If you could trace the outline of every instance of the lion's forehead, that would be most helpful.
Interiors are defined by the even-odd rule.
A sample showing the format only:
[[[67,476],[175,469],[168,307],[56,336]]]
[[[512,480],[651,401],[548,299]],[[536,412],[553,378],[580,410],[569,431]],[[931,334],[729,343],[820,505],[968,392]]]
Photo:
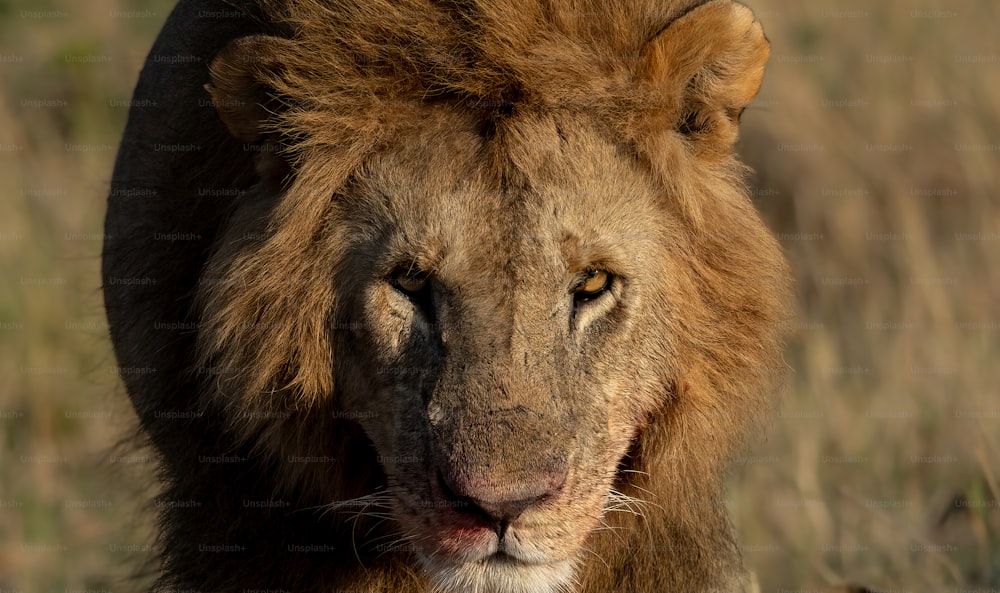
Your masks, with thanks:
[[[627,268],[647,253],[662,231],[664,213],[652,184],[639,166],[610,141],[584,123],[550,118],[509,125],[513,132],[501,143],[481,138],[472,131],[474,124],[458,119],[451,130],[434,121],[377,155],[366,166],[363,181],[355,187],[354,218],[377,226],[397,251],[439,260],[434,266],[453,264],[478,269],[503,269],[513,276],[560,270],[568,266],[584,267],[594,259],[617,259],[619,267]],[[549,134],[558,127],[559,135]]]

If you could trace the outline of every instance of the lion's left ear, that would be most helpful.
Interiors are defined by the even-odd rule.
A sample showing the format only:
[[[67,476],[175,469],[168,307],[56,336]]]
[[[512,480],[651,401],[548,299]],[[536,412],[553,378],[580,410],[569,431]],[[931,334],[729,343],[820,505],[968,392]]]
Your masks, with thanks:
[[[640,58],[638,75],[657,112],[649,123],[658,129],[649,131],[662,133],[664,128],[672,129],[688,138],[701,157],[728,154],[737,136],[739,116],[759,90],[770,49],[762,28],[748,7],[730,0],[710,0],[691,9],[673,21],[643,48]]]
[[[210,64],[210,82],[205,87],[220,118],[234,138],[252,147],[256,154],[258,172],[262,174],[275,172],[275,166],[285,164],[277,154],[282,140],[269,130],[268,124],[271,117],[282,108],[281,98],[276,96],[268,81],[279,75],[283,66],[281,56],[291,50],[292,41],[268,35],[254,35],[235,39],[223,48]]]

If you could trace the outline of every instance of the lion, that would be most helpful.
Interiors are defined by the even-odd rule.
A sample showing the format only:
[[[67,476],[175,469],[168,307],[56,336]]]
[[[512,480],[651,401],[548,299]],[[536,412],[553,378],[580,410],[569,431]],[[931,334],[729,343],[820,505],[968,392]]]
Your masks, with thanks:
[[[748,582],[722,496],[727,464],[759,434],[785,373],[782,352],[791,278],[784,257],[747,196],[744,167],[733,154],[740,114],[758,91],[770,47],[750,8],[728,0],[598,2],[579,0],[181,0],[163,29],[140,77],[112,179],[103,262],[104,292],[114,349],[141,428],[160,461],[158,590],[485,593],[738,591]]]

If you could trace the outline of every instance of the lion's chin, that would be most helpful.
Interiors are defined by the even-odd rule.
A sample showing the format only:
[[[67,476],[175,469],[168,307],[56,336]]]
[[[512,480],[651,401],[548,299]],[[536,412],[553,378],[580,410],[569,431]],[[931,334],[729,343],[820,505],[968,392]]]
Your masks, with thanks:
[[[530,563],[520,562],[501,555],[495,555],[483,560],[454,564],[444,564],[424,559],[423,564],[429,575],[432,593],[557,593],[569,591],[573,581],[575,566],[573,560],[565,560],[548,563]]]

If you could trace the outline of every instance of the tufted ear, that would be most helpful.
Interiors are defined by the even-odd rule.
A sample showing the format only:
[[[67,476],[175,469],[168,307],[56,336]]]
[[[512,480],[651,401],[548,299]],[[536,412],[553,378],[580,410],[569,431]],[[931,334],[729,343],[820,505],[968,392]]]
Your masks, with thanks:
[[[289,40],[267,35],[254,35],[235,39],[223,48],[210,64],[210,82],[205,87],[220,118],[234,138],[247,144],[247,149],[256,152],[257,167],[259,174],[276,173],[276,169],[287,170],[287,164],[278,155],[282,140],[268,128],[268,120],[282,108],[282,100],[276,96],[268,82],[271,78],[280,74],[282,67],[281,56],[292,49],[293,43]]]
[[[673,21],[643,48],[640,58],[638,75],[656,111],[649,123],[657,129],[648,132],[662,133],[665,128],[674,130],[689,139],[700,156],[727,155],[736,139],[739,116],[758,91],[763,77],[764,65],[770,53],[769,44],[760,25],[748,7],[730,0],[710,0],[691,9]]]

